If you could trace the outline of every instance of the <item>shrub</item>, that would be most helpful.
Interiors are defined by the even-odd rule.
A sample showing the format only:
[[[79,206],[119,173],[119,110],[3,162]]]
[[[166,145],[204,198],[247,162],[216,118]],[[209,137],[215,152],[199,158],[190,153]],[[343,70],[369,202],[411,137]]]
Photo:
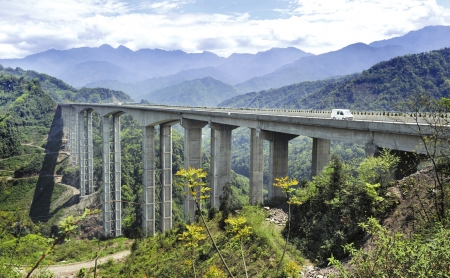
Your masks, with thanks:
[[[432,229],[434,230],[426,235],[417,235],[410,239],[400,233],[392,233],[380,225],[377,220],[370,217],[367,223],[362,223],[359,225],[373,237],[373,245],[370,251],[364,251],[361,249],[356,249],[351,243],[344,246],[345,251],[349,253],[352,257],[349,264],[351,270],[345,268],[339,261],[332,257],[328,260],[339,270],[339,277],[447,277],[450,270],[450,250],[448,247],[450,243],[450,230],[438,225]]]

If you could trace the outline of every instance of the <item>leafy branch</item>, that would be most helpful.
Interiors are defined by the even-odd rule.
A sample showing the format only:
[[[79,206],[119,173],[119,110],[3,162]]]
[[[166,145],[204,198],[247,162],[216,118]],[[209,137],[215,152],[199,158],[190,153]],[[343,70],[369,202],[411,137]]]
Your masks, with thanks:
[[[201,212],[200,205],[201,200],[209,198],[209,194],[210,188],[206,187],[206,183],[201,179],[206,178],[207,174],[202,168],[197,169],[189,167],[188,170],[182,169],[174,175],[180,177],[181,181],[177,184],[183,187],[187,184],[188,190],[184,193],[190,195],[194,202],[209,236],[213,244],[213,245],[226,269],[230,277],[233,277],[230,270],[225,261],[207,225],[203,215]]]

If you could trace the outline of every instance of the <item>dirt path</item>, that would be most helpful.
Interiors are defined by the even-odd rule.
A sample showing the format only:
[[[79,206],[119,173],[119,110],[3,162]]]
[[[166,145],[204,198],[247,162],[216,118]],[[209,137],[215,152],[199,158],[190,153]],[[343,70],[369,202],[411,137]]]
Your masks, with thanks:
[[[81,262],[62,265],[50,265],[47,269],[54,273],[55,277],[59,278],[62,277],[76,277],[80,269],[84,268],[86,269],[95,267],[95,259],[90,261]],[[129,249],[124,251],[120,252],[103,257],[99,258],[97,262],[97,265],[103,264],[107,262],[111,257],[115,261],[123,261],[130,253]]]

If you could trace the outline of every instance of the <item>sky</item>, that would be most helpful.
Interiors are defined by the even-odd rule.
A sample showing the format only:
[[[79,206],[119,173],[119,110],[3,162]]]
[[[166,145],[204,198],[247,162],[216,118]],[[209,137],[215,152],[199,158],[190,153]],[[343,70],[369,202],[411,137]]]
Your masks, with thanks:
[[[82,47],[97,47],[107,43],[115,48],[122,45],[134,51],[145,48],[171,50],[180,50],[190,53],[209,51],[226,58],[233,53],[255,53],[273,48],[295,47],[308,52],[316,54],[337,50],[350,44],[360,42],[366,43],[403,35],[412,30],[417,30],[430,25],[450,25],[450,0],[192,0],[64,0],[60,1],[48,0],[0,0],[0,58],[21,58],[53,48],[59,50]]]

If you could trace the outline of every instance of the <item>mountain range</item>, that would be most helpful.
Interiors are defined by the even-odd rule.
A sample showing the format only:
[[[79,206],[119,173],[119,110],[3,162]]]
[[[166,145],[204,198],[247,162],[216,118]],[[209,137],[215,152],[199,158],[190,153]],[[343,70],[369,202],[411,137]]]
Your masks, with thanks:
[[[159,49],[144,49],[133,51],[123,46],[116,48],[106,45],[95,48],[86,47],[63,50],[54,49],[28,56],[22,59],[0,59],[0,65],[38,71],[59,78],[73,87],[102,87],[124,92],[137,101],[144,99],[152,103],[171,103],[175,100],[186,100],[182,105],[216,105],[226,99],[222,98],[247,93],[276,88],[304,81],[313,81],[360,72],[368,69],[375,64],[398,56],[439,49],[450,46],[450,26],[429,26],[422,29],[410,32],[403,36],[375,42],[368,44],[356,43],[338,50],[318,55],[311,54],[293,47],[272,49],[254,54],[232,54],[228,58],[220,57],[210,52],[196,53],[186,53],[182,51],[167,51]],[[205,97],[211,91],[211,97]],[[215,97],[219,93],[221,97]]]
[[[401,56],[377,64],[359,74],[354,74],[341,77],[315,81],[307,81],[283,87],[240,95],[222,102],[217,106],[224,107],[267,108],[306,109],[315,109],[320,110],[345,107],[350,109],[365,110],[405,111],[404,103],[413,100],[418,96],[423,96],[427,99],[438,99],[450,97],[450,47],[438,50]]]

